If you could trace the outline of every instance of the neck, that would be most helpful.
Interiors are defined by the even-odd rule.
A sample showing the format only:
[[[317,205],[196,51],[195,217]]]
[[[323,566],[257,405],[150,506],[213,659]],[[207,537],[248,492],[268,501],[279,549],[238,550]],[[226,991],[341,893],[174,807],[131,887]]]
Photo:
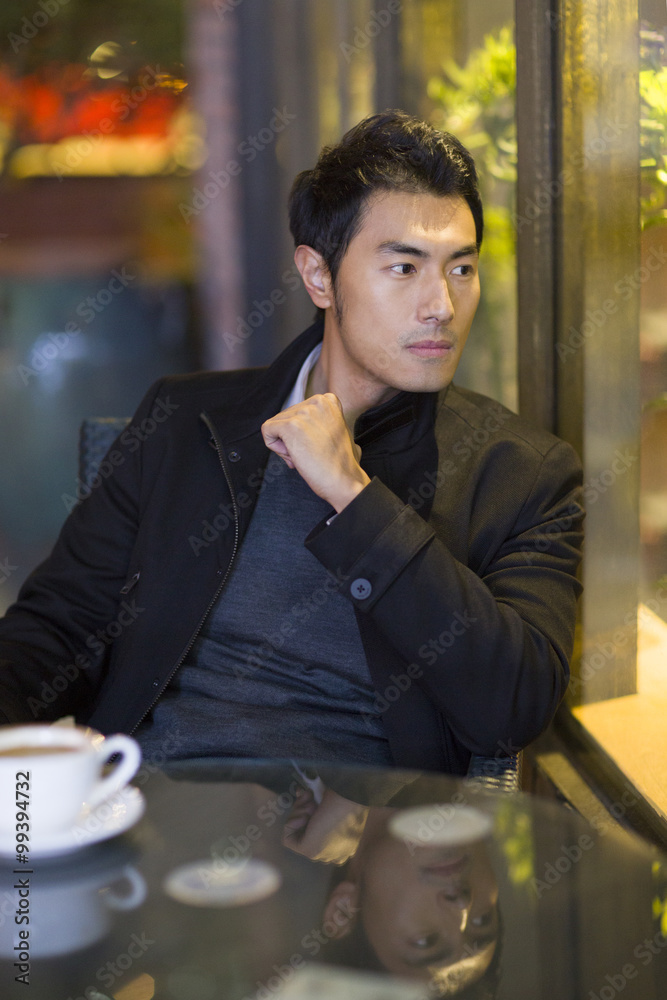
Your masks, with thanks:
[[[357,368],[342,348],[337,337],[327,337],[327,325],[325,321],[324,337],[320,357],[311,371],[307,382],[306,396],[331,392],[337,396],[341,403],[346,423],[351,432],[358,417],[365,411],[386,401],[396,395],[399,390],[376,384],[369,374]]]

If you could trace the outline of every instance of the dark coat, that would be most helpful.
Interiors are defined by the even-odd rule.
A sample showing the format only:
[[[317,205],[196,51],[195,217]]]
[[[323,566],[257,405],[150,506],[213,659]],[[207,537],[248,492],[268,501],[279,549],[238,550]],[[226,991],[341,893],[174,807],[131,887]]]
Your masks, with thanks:
[[[546,727],[566,689],[579,585],[575,577],[581,540],[580,465],[572,448],[483,396],[451,386],[440,393],[402,393],[360,417],[354,431],[371,484],[328,525],[319,524],[305,541],[353,604],[396,765],[465,773],[471,752],[490,756],[524,747]],[[258,428],[280,409],[306,356],[322,335],[317,323],[288,347],[269,369],[205,373],[163,379],[148,392],[130,426],[116,441],[89,495],[70,513],[51,556],[30,576],[0,625],[0,708],[7,722],[54,718],[70,713],[104,732],[132,731],[149,711],[184,658],[223,585],[250,519],[268,455]]]

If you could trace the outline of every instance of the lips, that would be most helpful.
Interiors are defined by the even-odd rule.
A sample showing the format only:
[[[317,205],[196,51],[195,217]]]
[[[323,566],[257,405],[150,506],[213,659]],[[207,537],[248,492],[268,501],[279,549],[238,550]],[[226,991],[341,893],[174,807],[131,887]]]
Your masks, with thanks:
[[[452,350],[453,344],[447,341],[424,340],[408,346],[407,350],[414,355],[421,357],[442,357]]]

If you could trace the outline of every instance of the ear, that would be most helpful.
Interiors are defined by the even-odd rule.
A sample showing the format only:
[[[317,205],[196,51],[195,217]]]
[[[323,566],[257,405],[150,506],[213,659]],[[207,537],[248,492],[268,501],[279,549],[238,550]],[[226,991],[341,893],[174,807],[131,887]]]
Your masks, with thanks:
[[[323,916],[323,923],[327,925],[327,936],[338,940],[343,938],[351,932],[359,912],[359,889],[357,884],[348,880],[343,880],[334,888],[326,904]]]
[[[301,275],[305,287],[314,304],[319,308],[327,309],[333,305],[333,299],[331,279],[327,266],[321,254],[308,245],[301,245],[296,248],[294,256],[295,263]]]

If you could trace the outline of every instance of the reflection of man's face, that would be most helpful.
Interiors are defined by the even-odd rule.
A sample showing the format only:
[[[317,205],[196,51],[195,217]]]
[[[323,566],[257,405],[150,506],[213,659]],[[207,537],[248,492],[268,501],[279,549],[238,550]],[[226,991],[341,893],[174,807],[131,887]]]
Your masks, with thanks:
[[[456,847],[418,847],[411,850],[387,833],[375,840],[359,861],[359,903],[366,936],[384,967],[392,973],[427,980],[432,979],[436,972],[460,963],[460,986],[480,978],[491,962],[498,932],[497,885],[485,847],[479,844]]]

